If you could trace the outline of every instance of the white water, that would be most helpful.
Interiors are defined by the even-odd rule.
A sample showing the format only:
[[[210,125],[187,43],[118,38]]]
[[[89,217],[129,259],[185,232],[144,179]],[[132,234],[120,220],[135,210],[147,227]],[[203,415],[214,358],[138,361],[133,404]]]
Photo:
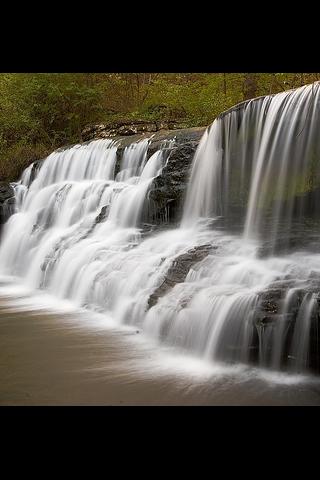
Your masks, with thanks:
[[[220,128],[219,121],[215,121],[209,130],[205,132],[200,142],[194,158],[189,186],[186,198],[182,226],[188,226],[193,225],[197,222],[199,218],[207,218],[213,215],[221,215],[223,210],[222,197],[223,182],[221,181],[222,169],[222,152]]]
[[[78,306],[85,307],[110,315],[116,322],[140,326],[147,335],[194,355],[210,360],[244,363],[253,362],[280,370],[283,356],[292,358],[293,369],[299,371],[306,367],[315,298],[315,294],[307,293],[299,308],[290,340],[285,320],[289,307],[290,288],[308,288],[311,277],[320,277],[320,255],[299,251],[284,255],[259,258],[260,239],[258,234],[264,220],[268,193],[273,185],[275,194],[271,209],[273,219],[271,241],[274,246],[282,215],[290,225],[293,208],[293,198],[283,207],[282,200],[301,180],[298,174],[306,178],[310,153],[317,145],[313,126],[317,124],[319,85],[250,102],[242,113],[234,111],[215,121],[203,137],[194,159],[181,227],[145,236],[140,224],[141,215],[153,178],[160,174],[166,159],[163,150],[156,152],[147,161],[148,140],[133,144],[124,151],[119,172],[115,175],[117,146],[112,140],[100,140],[54,153],[45,160],[34,180],[30,182],[31,168],[26,170],[20,184],[16,185],[17,211],[7,222],[0,252],[0,273],[20,277],[31,289],[44,288],[59,299],[68,299]],[[164,294],[151,309],[148,305],[149,298],[163,282],[172,264],[193,247],[212,245],[209,255],[192,266],[186,278]],[[280,285],[284,281],[289,282],[286,296],[282,299],[281,322],[259,323],[256,317],[261,293],[272,285]],[[248,201],[243,235],[234,235],[218,228],[220,216],[227,216],[234,196],[242,201],[246,188]],[[104,219],[96,221],[103,208]]]

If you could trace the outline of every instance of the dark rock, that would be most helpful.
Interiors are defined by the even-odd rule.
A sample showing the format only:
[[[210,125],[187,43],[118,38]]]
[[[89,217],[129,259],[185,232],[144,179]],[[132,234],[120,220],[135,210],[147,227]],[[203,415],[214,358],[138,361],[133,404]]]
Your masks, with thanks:
[[[10,198],[14,197],[14,190],[11,184],[7,182],[0,182],[0,202],[3,203]]]
[[[106,220],[108,216],[110,208],[110,205],[106,205],[102,207],[100,212],[98,216],[96,218],[96,223],[100,223]]]
[[[30,176],[29,183],[28,187],[31,184],[36,177],[44,161],[44,159],[40,159],[42,160],[37,160],[33,162],[32,167],[31,173]]]
[[[285,315],[283,312],[283,301],[289,288],[293,286],[287,281],[279,282],[277,288],[270,288],[260,293],[257,307],[253,313],[253,324],[255,328],[252,340],[252,347],[255,353],[252,356],[252,363],[261,363],[261,357],[259,356],[260,346],[260,342],[266,342],[264,349],[264,366],[268,366],[268,362],[270,362],[271,334],[280,322],[284,325],[285,331],[285,336],[281,361],[281,368],[288,370],[295,369],[295,360],[291,355],[291,347],[294,330],[300,307],[305,296],[309,293],[313,293],[316,297],[317,303],[312,314],[311,323],[308,364],[307,369],[315,373],[320,373],[320,350],[319,346],[320,316],[320,291],[319,284],[306,284],[296,289],[289,305],[289,310]],[[275,330],[276,334],[279,330]]]
[[[285,295],[285,290],[279,288],[277,289],[270,289],[264,292],[260,295],[260,300],[259,307],[261,311],[269,313],[274,313],[272,314],[278,313],[281,302]]]
[[[159,298],[163,296],[178,283],[182,283],[185,279],[192,266],[204,259],[207,256],[218,247],[209,244],[193,247],[192,249],[177,257],[169,269],[164,280],[160,286],[153,292],[149,298],[148,303],[149,309],[157,303]]]
[[[147,217],[151,222],[159,223],[164,222],[168,223],[177,221],[181,214],[192,162],[196,150],[200,140],[204,132],[205,128],[198,128],[194,129],[188,129],[180,131],[176,134],[175,144],[171,147],[166,164],[162,171],[161,175],[154,180],[149,193],[149,197]],[[150,154],[159,149],[161,140],[154,138],[149,148]]]
[[[198,144],[189,142],[175,146],[169,156],[169,160],[163,170],[161,175],[154,180],[152,187],[149,193],[149,219],[156,222],[161,221],[169,222],[177,220],[180,216],[186,191],[192,160]]]
[[[14,214],[14,205],[15,201],[14,194],[14,190],[11,184],[6,182],[0,182],[0,225],[5,223],[8,219],[13,212]]]
[[[186,129],[157,131],[153,136],[150,133],[128,137],[117,137],[116,140],[118,145],[117,154],[117,161],[115,167],[115,176],[119,171],[124,149],[134,142],[140,141],[146,138],[151,139],[146,157],[150,158],[155,152],[161,148],[166,154],[166,162],[161,174],[153,182],[150,189],[147,202],[144,207],[141,221],[144,223],[173,223],[180,217],[189,176],[193,157],[202,136],[206,127],[195,127]],[[164,144],[174,140],[169,147],[164,148]]]
[[[268,326],[274,326],[277,322],[282,321],[284,320],[288,322],[292,322],[294,319],[294,314],[285,314],[287,315],[279,314],[273,314],[267,315],[263,312],[262,311],[258,311],[255,317],[255,325],[263,327]]]

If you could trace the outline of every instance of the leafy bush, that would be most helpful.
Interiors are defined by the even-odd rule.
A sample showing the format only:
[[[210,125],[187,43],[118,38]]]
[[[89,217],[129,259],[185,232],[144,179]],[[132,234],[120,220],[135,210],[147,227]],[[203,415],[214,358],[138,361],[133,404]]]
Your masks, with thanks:
[[[166,120],[177,120],[187,126],[201,126],[210,124],[218,114],[247,98],[274,93],[315,81],[320,79],[320,74],[296,74],[192,73],[130,73],[100,73],[72,74],[46,73],[24,74],[0,74],[0,180],[16,179],[29,163],[63,145],[80,141],[82,128],[91,123],[108,123],[119,119]]]

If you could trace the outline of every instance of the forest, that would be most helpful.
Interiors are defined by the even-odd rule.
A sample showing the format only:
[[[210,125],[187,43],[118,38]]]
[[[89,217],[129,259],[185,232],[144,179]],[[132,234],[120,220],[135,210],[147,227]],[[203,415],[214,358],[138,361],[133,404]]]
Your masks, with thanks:
[[[0,177],[2,181],[17,179],[25,167],[33,161],[45,156],[58,147],[81,141],[81,131],[87,125],[97,123],[108,123],[120,120],[174,120],[184,127],[209,125],[218,114],[235,104],[254,97],[276,93],[320,80],[320,73],[129,73],[1,73],[0,78]]]

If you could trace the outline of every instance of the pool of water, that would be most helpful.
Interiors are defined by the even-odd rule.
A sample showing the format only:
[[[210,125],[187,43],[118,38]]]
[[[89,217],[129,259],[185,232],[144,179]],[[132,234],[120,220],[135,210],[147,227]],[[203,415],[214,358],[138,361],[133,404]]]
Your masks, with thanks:
[[[119,325],[107,316],[75,308],[71,303],[60,301],[44,293],[35,293],[15,283],[3,281],[0,288],[0,405],[320,405],[320,378],[310,376],[281,374],[242,365],[230,366],[202,360],[174,349],[157,344],[142,331],[137,328]]]

